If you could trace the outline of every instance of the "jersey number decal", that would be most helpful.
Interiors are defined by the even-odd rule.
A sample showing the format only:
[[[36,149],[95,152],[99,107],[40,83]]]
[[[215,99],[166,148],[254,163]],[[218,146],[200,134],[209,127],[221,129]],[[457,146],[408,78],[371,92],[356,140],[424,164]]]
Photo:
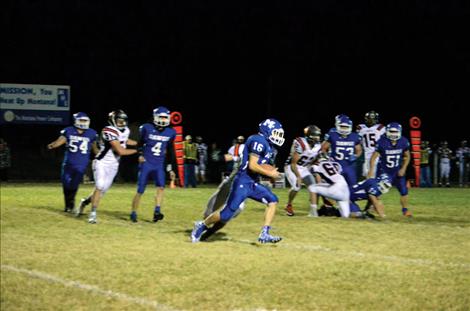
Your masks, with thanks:
[[[82,154],[87,154],[88,150],[88,143],[85,141],[81,141],[73,139],[71,139],[69,143],[69,151],[72,152],[77,152],[79,149]]]
[[[343,160],[347,159],[354,154],[354,148],[350,147],[336,147],[336,150],[335,155],[336,153],[335,159],[338,160]]]
[[[253,149],[257,151],[257,152],[261,152],[262,151],[264,146],[260,143],[256,142],[254,142],[253,147]]]
[[[153,146],[151,150],[152,150],[154,156],[160,156],[161,152],[161,148],[162,144],[163,143],[159,142],[157,143]]]
[[[324,163],[322,165],[326,173],[330,176],[332,176],[338,174],[339,170],[339,164],[335,163]]]
[[[297,162],[297,165],[302,166],[304,166],[311,163],[313,161],[313,157],[309,157],[304,155],[303,154]]]
[[[365,146],[369,148],[370,147],[375,147],[376,145],[376,137],[375,133],[368,133],[364,135],[365,145]]]
[[[394,168],[399,166],[400,156],[401,155],[387,155],[386,160],[386,166],[389,168]]]

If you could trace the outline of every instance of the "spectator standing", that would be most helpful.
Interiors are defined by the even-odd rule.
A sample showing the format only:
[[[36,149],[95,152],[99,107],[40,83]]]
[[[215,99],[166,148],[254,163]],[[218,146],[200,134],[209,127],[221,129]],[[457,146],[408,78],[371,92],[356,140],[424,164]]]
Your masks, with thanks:
[[[423,141],[422,140],[420,154],[421,152],[420,169],[420,187],[424,188],[425,187],[432,187],[431,177],[430,158],[431,153],[432,155],[432,151],[429,146],[429,142],[427,141]]]
[[[441,187],[443,186],[450,187],[449,176],[450,176],[451,164],[452,150],[448,148],[448,144],[447,141],[442,141],[439,148],[437,152],[439,156],[440,173],[439,186]]]
[[[200,136],[196,136],[197,152],[197,156],[198,162],[196,168],[196,175],[198,179],[199,183],[204,184],[206,183],[207,161],[208,161],[208,145],[203,142],[203,138]]]
[[[460,146],[456,151],[457,164],[459,171],[459,186],[461,187],[468,186],[469,173],[470,169],[470,147],[467,146],[467,140],[462,140]]]
[[[11,166],[11,154],[10,149],[6,141],[2,138],[0,138],[0,177],[1,181],[8,181],[9,177],[9,169]]]
[[[186,135],[184,143],[184,156],[183,154],[184,162],[184,185],[186,189],[190,184],[194,189],[196,186],[196,181],[195,168],[197,161],[197,144],[193,143],[191,135]]]

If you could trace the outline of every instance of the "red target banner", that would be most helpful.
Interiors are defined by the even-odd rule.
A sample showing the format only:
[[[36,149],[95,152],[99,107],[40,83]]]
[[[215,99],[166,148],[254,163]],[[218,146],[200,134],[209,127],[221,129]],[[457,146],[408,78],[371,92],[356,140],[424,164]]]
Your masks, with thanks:
[[[415,186],[418,187],[420,186],[420,175],[421,153],[421,130],[418,129],[421,127],[421,121],[419,117],[414,116],[410,118],[409,123],[412,130],[410,131],[411,145],[411,155],[413,160],[412,162],[414,167],[415,175]]]

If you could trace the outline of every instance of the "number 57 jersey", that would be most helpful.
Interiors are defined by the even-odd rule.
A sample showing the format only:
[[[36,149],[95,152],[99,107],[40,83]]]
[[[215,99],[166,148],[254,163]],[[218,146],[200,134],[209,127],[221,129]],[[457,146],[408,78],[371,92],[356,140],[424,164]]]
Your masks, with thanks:
[[[165,162],[166,153],[168,149],[169,144],[173,142],[176,136],[176,132],[173,128],[167,127],[163,128],[161,131],[153,124],[147,123],[142,125],[139,129],[141,142],[143,145],[143,155],[147,163],[154,164],[161,164]]]

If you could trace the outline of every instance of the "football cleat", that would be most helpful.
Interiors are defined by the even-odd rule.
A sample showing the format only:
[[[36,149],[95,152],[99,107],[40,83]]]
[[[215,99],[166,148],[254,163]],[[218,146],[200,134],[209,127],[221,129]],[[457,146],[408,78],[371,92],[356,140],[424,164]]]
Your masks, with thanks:
[[[402,208],[402,214],[406,217],[412,217],[412,213],[406,208]]]
[[[364,214],[365,217],[371,219],[375,219],[375,215],[374,215],[368,211],[365,211]]]
[[[263,243],[277,243],[281,241],[283,239],[279,236],[274,236],[264,231],[262,231],[259,236],[258,238],[258,242]]]
[[[202,234],[207,230],[207,226],[205,225],[203,221],[198,221],[200,222],[195,222],[194,227],[192,231],[191,236],[192,243],[196,243],[200,241]]]
[[[86,202],[87,200],[86,198],[82,198],[81,200],[78,208],[76,208],[74,212],[76,217],[78,217],[83,214],[84,209],[87,204]]]
[[[164,218],[164,214],[163,214],[159,212],[154,212],[153,221],[153,222],[157,222],[163,219]]]
[[[285,208],[286,214],[288,216],[294,216],[295,213],[294,212],[293,208],[291,204],[287,204]]]
[[[134,212],[131,212],[130,216],[130,220],[135,223],[138,222],[137,217],[137,213],[133,211]]]
[[[317,209],[311,208],[309,213],[308,216],[309,217],[319,217]]]
[[[96,224],[97,222],[97,216],[96,212],[91,212],[89,216],[88,223],[92,224]]]

